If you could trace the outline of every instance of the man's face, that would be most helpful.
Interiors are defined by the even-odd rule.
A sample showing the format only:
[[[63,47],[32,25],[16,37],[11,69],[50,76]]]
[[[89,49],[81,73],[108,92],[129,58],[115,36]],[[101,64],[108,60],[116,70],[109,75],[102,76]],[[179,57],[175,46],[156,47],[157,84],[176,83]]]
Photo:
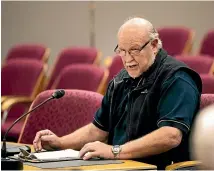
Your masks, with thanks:
[[[149,36],[149,33],[143,32],[137,28],[129,28],[121,31],[118,36],[118,49],[122,55],[120,55],[122,59],[124,66],[130,76],[130,77],[134,78],[138,77],[150,67],[153,63],[155,58],[155,54],[157,53],[157,40],[151,40]],[[142,49],[143,45],[145,47]]]

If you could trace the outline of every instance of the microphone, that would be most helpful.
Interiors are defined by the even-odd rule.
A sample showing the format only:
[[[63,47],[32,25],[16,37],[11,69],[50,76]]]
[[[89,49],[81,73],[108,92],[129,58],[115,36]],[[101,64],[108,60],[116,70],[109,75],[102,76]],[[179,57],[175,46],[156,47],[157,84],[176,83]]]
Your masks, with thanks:
[[[8,133],[13,127],[16,123],[20,121],[21,119],[35,110],[44,104],[53,99],[58,99],[64,96],[65,92],[64,90],[56,90],[50,97],[26,113],[25,113],[19,117],[19,118],[15,120],[11,126],[9,127],[4,135],[3,140],[3,144],[1,150],[1,158],[2,170],[22,170],[23,168],[23,163],[21,161],[7,158],[8,154],[7,156],[6,144],[6,140]]]
[[[52,95],[52,97],[58,99],[64,96],[65,92],[64,90],[59,90],[55,91]]]

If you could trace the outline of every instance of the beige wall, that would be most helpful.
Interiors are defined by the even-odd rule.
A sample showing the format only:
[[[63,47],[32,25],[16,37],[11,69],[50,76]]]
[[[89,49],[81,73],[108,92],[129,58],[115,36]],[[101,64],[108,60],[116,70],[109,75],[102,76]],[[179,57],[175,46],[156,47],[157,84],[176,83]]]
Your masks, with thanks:
[[[59,51],[63,48],[67,46],[77,45],[81,45],[85,46],[89,45],[89,19],[88,2],[35,2],[23,2],[2,2],[2,57],[4,57],[9,49],[13,44],[27,42],[40,43],[40,42],[46,45],[51,48],[51,58],[50,62],[51,64]]]
[[[2,59],[13,44],[27,42],[40,42],[45,44],[52,49],[50,64],[53,62],[54,58],[62,48],[71,45],[90,45],[90,33],[89,6],[89,2],[76,2],[72,1],[68,2],[26,2],[2,2]],[[116,34],[119,27],[127,17],[137,15],[144,16],[152,22],[155,27],[174,25],[183,25],[194,29],[196,33],[194,48],[194,52],[196,52],[203,35],[210,29],[214,27],[213,16],[214,18],[214,2],[187,2],[183,1],[179,2],[144,2],[137,1],[135,2],[95,2],[96,7],[95,22],[96,39],[95,37],[96,46],[102,51],[104,56],[112,55],[116,42]]]

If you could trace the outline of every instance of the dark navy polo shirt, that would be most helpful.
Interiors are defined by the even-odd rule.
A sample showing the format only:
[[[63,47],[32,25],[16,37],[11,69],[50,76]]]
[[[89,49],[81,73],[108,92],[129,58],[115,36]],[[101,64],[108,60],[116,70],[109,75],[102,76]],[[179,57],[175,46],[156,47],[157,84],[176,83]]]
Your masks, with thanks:
[[[193,120],[194,114],[196,110],[199,99],[199,93],[197,87],[195,83],[190,76],[186,72],[182,71],[177,71],[173,76],[164,82],[161,88],[161,92],[162,96],[160,99],[158,106],[158,110],[157,110],[159,118],[157,121],[157,127],[170,126],[177,128],[183,132],[184,135],[188,133]],[[121,90],[119,90],[121,93],[119,97],[118,95],[116,100],[120,102],[117,107],[113,115],[114,115],[113,124],[116,123],[114,127],[112,145],[121,145],[126,143],[126,134],[127,112],[128,94],[132,89],[136,87],[139,82],[140,78],[134,79],[130,78],[126,82],[125,87],[120,87]],[[106,94],[103,99],[101,107],[96,113],[94,119],[93,124],[104,131],[108,132],[108,128],[110,101],[109,97]]]

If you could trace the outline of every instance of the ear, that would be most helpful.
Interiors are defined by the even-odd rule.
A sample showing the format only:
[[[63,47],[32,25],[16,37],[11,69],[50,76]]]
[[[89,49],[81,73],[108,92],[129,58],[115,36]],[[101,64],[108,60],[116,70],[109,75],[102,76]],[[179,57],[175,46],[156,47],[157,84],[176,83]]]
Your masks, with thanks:
[[[154,39],[151,43],[152,50],[154,51],[154,54],[157,54],[158,50],[158,39]]]

